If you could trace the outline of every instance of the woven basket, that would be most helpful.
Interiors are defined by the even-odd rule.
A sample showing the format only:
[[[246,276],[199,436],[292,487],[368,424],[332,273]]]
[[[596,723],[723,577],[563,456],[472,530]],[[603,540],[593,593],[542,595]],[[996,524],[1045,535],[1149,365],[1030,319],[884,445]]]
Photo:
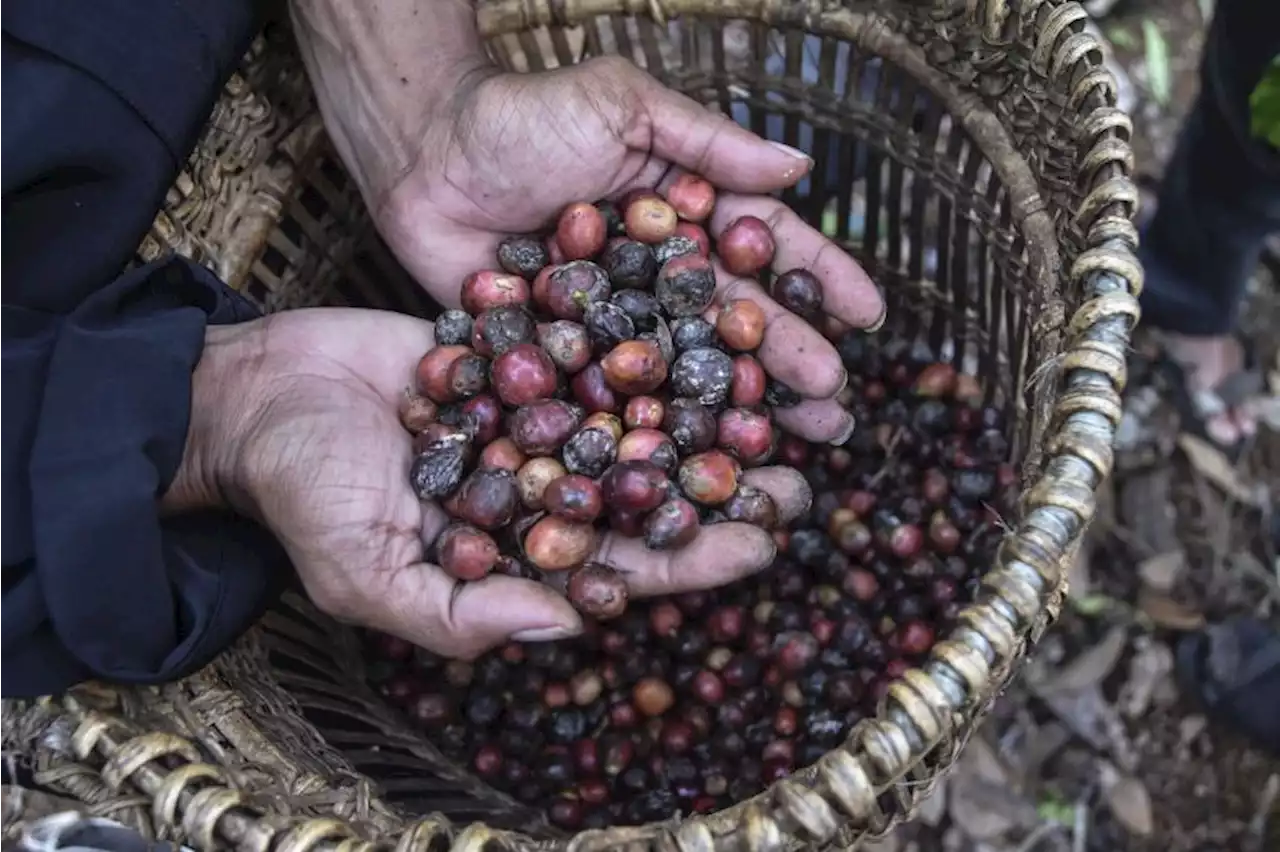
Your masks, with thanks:
[[[564,837],[534,813],[452,766],[366,684],[359,637],[290,596],[220,660],[183,682],[151,690],[90,684],[59,698],[5,707],[4,748],[46,789],[155,836],[197,846],[300,852],[320,848],[487,849],[779,850],[804,844],[849,847],[908,818],[953,760],[1018,661],[1057,613],[1067,565],[1094,509],[1094,489],[1109,471],[1141,270],[1137,262],[1129,120],[1114,107],[1114,85],[1076,3],[991,0],[788,2],[777,0],[494,0],[480,4],[477,17],[495,58],[510,69],[537,70],[611,51],[629,57],[670,85],[815,155],[813,178],[783,198],[812,222],[835,210],[837,234],[887,292],[891,336],[923,337],[984,378],[992,402],[1005,406],[1026,485],[1019,515],[984,580],[982,594],[927,662],[892,685],[875,718],[859,724],[840,748],[747,802],[707,817]],[[326,139],[286,27],[275,27],[257,40],[138,255],[144,260],[170,248],[199,258],[270,311],[317,304],[362,304],[431,316],[432,304],[387,254]],[[6,832],[21,830],[25,800],[7,796]],[[863,227],[856,228],[854,174],[862,175]]]

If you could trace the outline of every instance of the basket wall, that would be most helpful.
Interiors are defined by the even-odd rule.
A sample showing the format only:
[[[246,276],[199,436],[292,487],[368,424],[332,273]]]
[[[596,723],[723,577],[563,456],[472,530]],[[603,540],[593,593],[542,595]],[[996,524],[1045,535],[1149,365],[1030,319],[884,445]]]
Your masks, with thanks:
[[[812,223],[835,216],[836,234],[884,287],[890,307],[889,335],[923,338],[990,383],[989,394],[1009,412],[1026,485],[1021,515],[984,582],[983,596],[925,665],[894,685],[876,718],[860,725],[839,750],[752,800],[706,819],[578,835],[574,848],[780,849],[800,843],[849,846],[910,816],[957,754],[991,700],[1058,609],[1068,560],[1093,510],[1093,490],[1108,470],[1141,271],[1136,262],[1128,119],[1114,107],[1114,88],[1075,3],[970,1],[805,3],[626,0],[498,0],[477,7],[494,59],[513,70],[533,70],[619,52],[672,86],[815,155],[813,176],[783,198]],[[90,686],[34,707],[5,707],[5,750],[31,766],[39,782],[155,836],[196,844],[308,849],[337,843],[443,849],[495,842],[513,849],[560,846],[565,840],[534,813],[453,768],[366,685],[358,638],[291,596],[234,649],[187,681],[152,690]],[[201,259],[270,311],[317,304],[360,304],[431,316],[435,308],[386,252],[327,141],[286,30],[276,28],[257,41],[138,255],[145,260],[170,247]],[[862,177],[862,201],[849,188]]]

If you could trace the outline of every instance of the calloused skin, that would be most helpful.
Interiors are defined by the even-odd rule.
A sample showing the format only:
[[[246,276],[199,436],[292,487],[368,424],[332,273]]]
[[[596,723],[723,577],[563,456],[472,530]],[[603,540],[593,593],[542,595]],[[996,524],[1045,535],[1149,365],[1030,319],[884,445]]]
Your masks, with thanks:
[[[432,324],[402,314],[356,309],[321,308],[286,312],[242,325],[211,328],[196,376],[192,434],[182,468],[162,507],[171,512],[217,503],[217,495],[229,495],[234,508],[261,521],[281,540],[310,598],[323,610],[344,622],[379,629],[451,657],[470,658],[508,639],[543,640],[572,636],[581,630],[581,618],[563,597],[547,585],[500,575],[460,586],[426,559],[427,548],[448,522],[438,505],[420,501],[407,484],[412,441],[398,421],[397,404],[422,354],[434,345]],[[715,587],[758,571],[772,561],[775,548],[770,534],[746,524],[726,523],[702,529],[692,544],[675,552],[649,552],[639,540],[605,534],[593,558],[622,570],[634,597]],[[809,506],[809,488],[796,472],[783,468],[762,468],[748,472],[747,481],[771,493],[784,519],[793,519]],[[198,440],[216,433],[218,441]]]

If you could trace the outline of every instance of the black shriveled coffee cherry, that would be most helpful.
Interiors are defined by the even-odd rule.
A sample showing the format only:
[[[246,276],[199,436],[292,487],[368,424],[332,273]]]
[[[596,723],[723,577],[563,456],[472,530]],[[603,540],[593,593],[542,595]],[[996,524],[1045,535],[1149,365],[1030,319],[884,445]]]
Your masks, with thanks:
[[[695,349],[713,347],[715,343],[715,329],[713,325],[700,317],[692,316],[678,318],[671,325],[671,333],[674,346],[677,352],[681,353]]]

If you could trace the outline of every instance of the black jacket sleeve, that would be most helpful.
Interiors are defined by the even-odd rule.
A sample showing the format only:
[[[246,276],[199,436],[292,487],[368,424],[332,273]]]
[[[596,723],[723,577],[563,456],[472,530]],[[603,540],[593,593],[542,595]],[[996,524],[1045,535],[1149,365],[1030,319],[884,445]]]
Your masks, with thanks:
[[[176,679],[206,663],[251,623],[280,585],[286,563],[278,546],[260,527],[223,513],[201,513],[162,523],[156,509],[182,458],[190,412],[192,371],[200,358],[206,324],[240,322],[256,316],[252,306],[203,267],[173,256],[133,270],[125,268],[193,144],[225,80],[245,50],[259,22],[250,0],[16,0],[5,4],[3,23],[3,430],[2,504],[4,696],[56,693],[88,677],[143,683]]]

